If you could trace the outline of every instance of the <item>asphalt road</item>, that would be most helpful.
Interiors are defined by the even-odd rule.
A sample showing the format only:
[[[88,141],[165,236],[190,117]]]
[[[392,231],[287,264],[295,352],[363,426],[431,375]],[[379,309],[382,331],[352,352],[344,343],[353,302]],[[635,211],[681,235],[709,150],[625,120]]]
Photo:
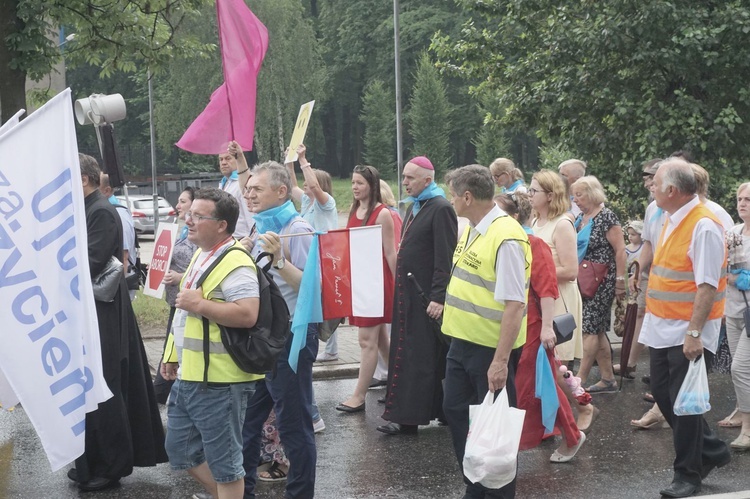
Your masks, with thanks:
[[[374,430],[381,421],[382,406],[375,401],[384,393],[382,389],[371,390],[367,397],[367,412],[350,415],[339,413],[333,408],[354,389],[355,379],[317,381],[313,384],[327,430],[317,435],[318,453],[316,498],[459,498],[463,491],[447,428],[435,425],[420,429],[419,435],[400,437],[386,436]],[[627,382],[622,393],[595,396],[595,402],[602,410],[577,458],[566,464],[551,464],[548,460],[558,443],[545,440],[538,448],[520,453],[517,498],[657,498],[659,490],[671,482],[673,453],[670,430],[637,431],[628,426],[630,419],[639,417],[650,406],[640,399],[644,386],[638,381]],[[79,498],[78,489],[66,478],[64,470],[52,474],[38,438],[21,408],[9,413],[0,411],[0,498]],[[185,474],[170,471],[166,464],[155,468],[138,469],[117,488],[96,494],[96,498],[187,498],[201,489]],[[750,497],[750,456],[735,452],[729,465],[714,472],[704,481],[702,495],[744,491],[731,497]],[[734,397],[729,375],[710,375],[712,411],[706,415],[712,427],[734,407]],[[264,485],[259,491],[258,498],[282,498],[283,484]],[[721,430],[718,434],[726,441],[734,440],[739,430]]]

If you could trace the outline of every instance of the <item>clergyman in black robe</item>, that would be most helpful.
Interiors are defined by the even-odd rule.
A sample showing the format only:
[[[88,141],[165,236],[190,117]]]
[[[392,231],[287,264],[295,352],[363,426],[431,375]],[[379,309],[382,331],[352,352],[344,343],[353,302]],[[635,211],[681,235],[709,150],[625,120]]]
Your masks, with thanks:
[[[457,219],[454,209],[442,195],[442,191],[432,181],[434,171],[424,166],[432,166],[425,157],[413,158],[404,168],[404,176],[408,182],[411,175],[414,179],[407,186],[407,192],[417,199],[426,197],[423,191],[440,191],[439,195],[420,201],[417,215],[414,204],[407,210],[397,260],[386,404],[383,419],[392,422],[377,429],[389,435],[416,431],[416,425],[426,425],[441,415],[442,399],[442,381],[444,377],[447,346],[439,337],[439,329],[427,314],[425,304],[407,275],[411,272],[428,300],[441,311],[450,275],[453,254],[457,241]]]
[[[67,475],[76,482],[82,490],[99,490],[116,484],[120,478],[130,475],[134,466],[153,466],[167,460],[164,444],[164,431],[154,393],[147,359],[123,275],[120,284],[120,288],[112,302],[95,301],[100,337],[103,375],[113,397],[98,405],[97,410],[86,415],[85,453],[74,462],[76,466]],[[95,159],[89,156],[80,155],[87,230],[90,273],[92,278],[98,275],[106,265],[111,256],[122,259],[122,226],[115,208],[98,191],[100,171]]]

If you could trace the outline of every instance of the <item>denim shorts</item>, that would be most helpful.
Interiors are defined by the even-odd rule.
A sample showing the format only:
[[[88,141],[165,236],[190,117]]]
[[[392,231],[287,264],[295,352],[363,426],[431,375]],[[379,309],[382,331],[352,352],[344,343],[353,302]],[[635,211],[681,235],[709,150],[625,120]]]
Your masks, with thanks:
[[[187,470],[206,462],[216,483],[228,483],[244,478],[242,447],[243,448],[242,430],[248,400],[255,391],[257,382],[251,382],[209,385],[206,391],[201,391],[201,383],[178,380],[173,385],[167,405],[167,432],[165,445],[171,467],[175,470]]]

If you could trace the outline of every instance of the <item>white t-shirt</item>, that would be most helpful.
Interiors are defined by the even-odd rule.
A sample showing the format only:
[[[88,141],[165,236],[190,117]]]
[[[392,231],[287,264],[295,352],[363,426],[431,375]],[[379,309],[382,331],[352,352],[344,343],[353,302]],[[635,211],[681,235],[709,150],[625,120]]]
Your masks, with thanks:
[[[699,221],[694,228],[687,256],[692,260],[696,285],[707,283],[717,288],[722,273],[723,265],[723,258],[725,247],[723,231],[712,219],[704,218]],[[639,342],[647,346],[655,348],[667,348],[684,344],[685,336],[690,321],[662,318],[647,312],[644,319]],[[707,320],[702,331],[701,337],[704,348],[715,353],[718,346],[721,319]],[[701,201],[696,197],[667,218],[667,225],[665,233],[665,241],[669,238],[673,231],[687,215]],[[660,248],[658,241],[654,244],[654,253],[658,254]]]

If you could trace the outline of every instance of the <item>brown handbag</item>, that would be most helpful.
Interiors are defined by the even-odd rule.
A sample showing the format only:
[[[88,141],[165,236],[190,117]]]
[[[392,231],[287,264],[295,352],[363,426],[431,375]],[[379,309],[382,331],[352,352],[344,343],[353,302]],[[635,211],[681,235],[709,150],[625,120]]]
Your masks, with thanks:
[[[579,264],[578,281],[579,288],[582,298],[592,299],[599,287],[606,277],[608,270],[608,264],[595,263],[585,259]]]

